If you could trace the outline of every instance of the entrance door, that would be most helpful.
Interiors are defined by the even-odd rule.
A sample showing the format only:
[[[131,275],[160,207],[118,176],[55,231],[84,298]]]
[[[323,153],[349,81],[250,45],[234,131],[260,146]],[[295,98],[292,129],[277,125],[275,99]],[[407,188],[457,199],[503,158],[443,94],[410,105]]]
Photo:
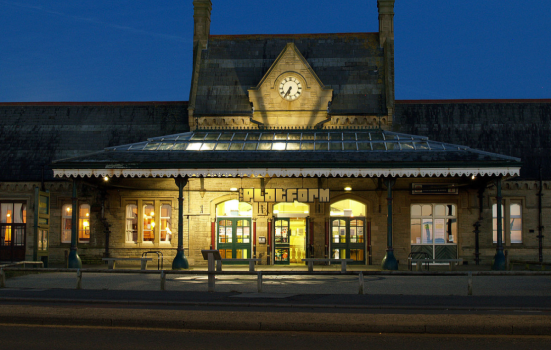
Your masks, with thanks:
[[[219,218],[217,221],[218,228],[217,247],[220,252],[222,259],[247,259],[251,258],[251,219],[247,218]]]
[[[290,228],[290,219],[284,218],[286,219],[276,219],[274,225],[274,264],[290,265],[290,241],[289,237],[291,229]]]
[[[332,218],[331,225],[331,258],[336,259],[353,259],[355,264],[365,264],[366,260],[366,232],[365,227],[366,225],[365,218]]]
[[[279,218],[275,220],[274,231],[274,263],[283,265],[296,264],[304,265],[306,263],[301,260],[310,257],[307,247],[309,243],[308,241],[309,237],[308,220],[307,218]]]

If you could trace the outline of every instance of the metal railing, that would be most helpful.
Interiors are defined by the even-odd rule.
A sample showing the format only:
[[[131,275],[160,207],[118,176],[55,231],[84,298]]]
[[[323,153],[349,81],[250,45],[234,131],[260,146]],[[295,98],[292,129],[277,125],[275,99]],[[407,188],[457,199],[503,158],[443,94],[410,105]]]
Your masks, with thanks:
[[[145,270],[123,269],[117,270],[95,269],[42,268],[23,268],[13,267],[13,265],[24,264],[31,264],[28,262],[22,262],[17,264],[3,265],[0,266],[0,288],[6,288],[6,281],[5,272],[47,272],[76,273],[76,289],[82,289],[82,281],[84,273],[114,274],[160,274],[160,291],[166,290],[166,275],[200,275],[209,276],[208,283],[208,292],[215,292],[215,276],[257,276],[257,289],[258,293],[262,293],[263,281],[263,277],[268,276],[358,276],[358,294],[365,294],[365,287],[364,276],[407,276],[428,277],[443,276],[447,277],[454,276],[463,276],[467,277],[467,295],[473,295],[473,277],[480,276],[551,276],[551,271],[436,271],[350,271],[346,272],[336,271],[260,271],[256,272],[242,271],[220,271],[186,270]]]

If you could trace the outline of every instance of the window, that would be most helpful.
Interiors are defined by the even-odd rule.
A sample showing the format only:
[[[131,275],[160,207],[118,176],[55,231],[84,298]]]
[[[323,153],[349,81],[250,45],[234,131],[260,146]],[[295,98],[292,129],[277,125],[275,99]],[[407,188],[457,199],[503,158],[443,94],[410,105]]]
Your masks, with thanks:
[[[136,204],[128,204],[126,207],[126,243],[136,243],[138,240],[138,208]]]
[[[22,203],[5,202],[0,204],[0,247],[5,246],[25,246],[26,209],[26,204]]]
[[[153,242],[155,238],[155,216],[154,207],[153,203],[143,204],[143,242]]]
[[[521,200],[509,199],[503,199],[502,210],[502,223],[503,243],[507,245],[510,244],[515,244],[522,243],[522,204]],[[497,204],[492,204],[493,221],[493,243],[497,243]],[[509,225],[506,226],[505,223],[508,219]]]
[[[172,215],[172,205],[169,201],[153,200],[131,200],[126,201],[125,220],[125,243],[142,243],[146,242],[157,243],[171,243],[173,238]]]
[[[78,243],[89,243],[90,239],[90,204],[81,204],[79,207],[79,215],[78,238]]]
[[[162,204],[161,207],[161,242],[171,242],[172,238],[171,223],[171,205],[169,204]]]
[[[457,229],[456,206],[452,204],[417,204],[411,206],[411,244],[415,245],[418,244],[452,244],[457,242]]]
[[[90,243],[90,204],[80,204],[78,212],[78,243]],[[62,206],[61,219],[62,219],[61,226],[61,243],[71,243],[72,217],[72,204],[66,204]]]
[[[62,229],[61,236],[61,242],[64,243],[71,243],[71,239],[72,217],[72,208],[70,204],[65,204],[62,208],[62,221],[61,225]]]

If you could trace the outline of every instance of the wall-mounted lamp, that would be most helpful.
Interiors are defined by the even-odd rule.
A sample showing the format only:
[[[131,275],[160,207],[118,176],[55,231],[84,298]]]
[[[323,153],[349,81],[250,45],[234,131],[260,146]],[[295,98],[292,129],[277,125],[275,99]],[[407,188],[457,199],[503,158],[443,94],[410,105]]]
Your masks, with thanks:
[[[235,192],[239,190],[236,188],[230,188],[230,191]]]
[[[343,189],[346,191],[351,191],[352,189],[352,188],[348,186]]]
[[[477,177],[473,174],[471,177],[471,180],[475,180],[476,178]]]
[[[107,176],[106,176],[102,179],[106,182],[109,181],[109,177]]]

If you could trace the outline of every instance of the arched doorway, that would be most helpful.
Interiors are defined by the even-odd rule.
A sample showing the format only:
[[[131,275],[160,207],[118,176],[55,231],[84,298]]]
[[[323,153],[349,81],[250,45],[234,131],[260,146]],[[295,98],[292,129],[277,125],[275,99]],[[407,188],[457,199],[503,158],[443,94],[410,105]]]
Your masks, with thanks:
[[[331,204],[331,232],[329,242],[330,256],[334,259],[353,259],[355,264],[365,264],[368,260],[371,265],[370,256],[370,224],[366,222],[366,205],[360,202],[350,199],[346,199]]]
[[[252,207],[249,203],[241,202],[237,200],[231,200],[218,204],[216,207],[216,244],[215,249],[219,249],[222,259],[247,259],[251,258],[252,246],[252,230],[251,226],[252,216]]]
[[[310,257],[310,252],[308,247],[310,247],[309,236],[309,214],[310,208],[308,204],[296,202],[290,203],[279,203],[273,206],[274,219],[273,240],[274,243],[273,248],[274,264],[283,265],[299,264],[304,265],[302,259]]]

